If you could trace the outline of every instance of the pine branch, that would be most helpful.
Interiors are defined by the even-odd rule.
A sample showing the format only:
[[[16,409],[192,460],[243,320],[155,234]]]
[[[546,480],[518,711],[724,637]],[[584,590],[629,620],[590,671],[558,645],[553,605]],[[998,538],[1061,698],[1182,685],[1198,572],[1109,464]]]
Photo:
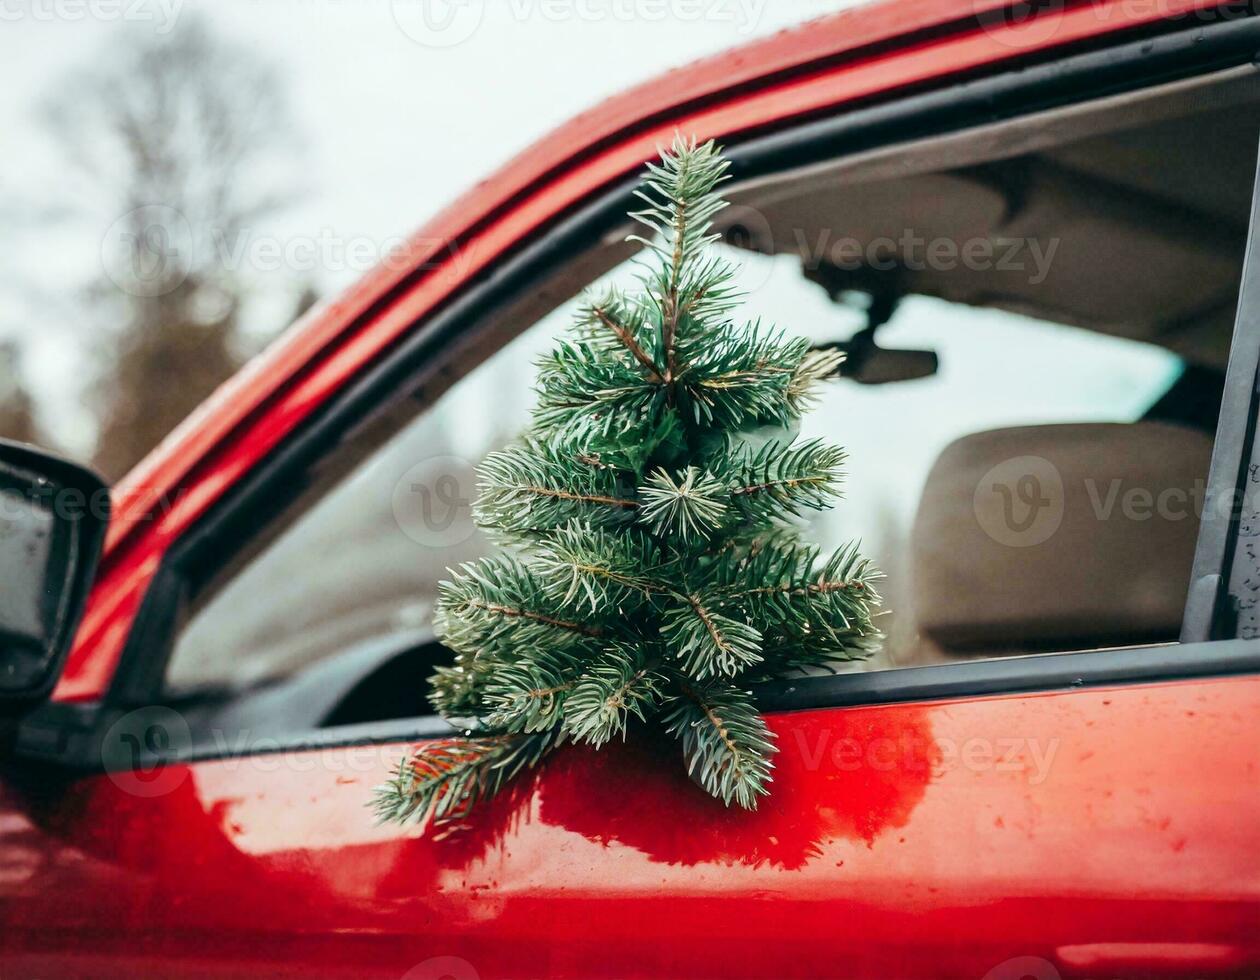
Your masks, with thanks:
[[[539,401],[534,413],[535,426],[539,434],[551,434],[560,441],[596,448],[601,444],[616,445],[618,441],[650,438],[668,404],[668,393],[662,385],[652,383],[632,364],[589,346],[561,343],[550,356],[540,361],[538,385]]]
[[[560,449],[586,455],[595,454],[608,464],[637,473],[665,447],[682,445],[682,422],[673,408],[670,386],[652,383],[632,364],[590,348],[561,344],[549,359],[541,362],[537,388],[539,399],[533,415],[534,435]]]
[[[634,192],[647,207],[630,215],[654,233],[652,239],[630,236],[661,258],[661,267],[648,282],[659,313],[665,359],[664,381],[673,382],[677,372],[676,343],[684,310],[696,317],[695,307],[709,290],[719,288],[723,276],[710,266],[707,275],[690,275],[705,246],[719,236],[710,234],[713,218],[725,204],[713,191],[724,178],[728,165],[712,141],[701,145],[678,137],[659,165],[649,163],[642,187]]]
[[[694,594],[676,594],[671,596],[662,613],[660,631],[668,649],[687,674],[698,679],[716,676],[733,676],[745,668],[761,661],[762,635],[756,628],[718,612],[719,600]]]
[[[719,527],[727,509],[727,489],[710,475],[693,466],[688,466],[676,478],[664,469],[658,469],[646,482],[638,493],[643,502],[640,518],[657,536],[676,536],[684,542],[694,537],[706,539]]]
[[[613,526],[633,520],[641,504],[631,496],[633,491],[619,470],[609,466],[593,465],[576,453],[528,438],[518,445],[488,455],[479,469],[479,495],[474,511],[475,520],[481,526],[514,533],[531,533],[556,527],[573,520],[584,520],[599,526]]]
[[[629,716],[634,715],[643,721],[654,706],[664,679],[659,672],[659,657],[645,655],[638,647],[625,646],[615,649],[592,665],[574,687],[566,702],[565,729],[576,741],[589,743],[597,747],[624,733]]]
[[[732,800],[745,809],[756,809],[758,796],[767,795],[773,767],[770,757],[777,751],[772,735],[752,703],[751,695],[727,683],[712,683],[704,685],[683,681],[678,684],[681,696],[664,720],[667,729],[681,739],[688,770],[711,795],[721,798],[729,806]]]
[[[554,731],[533,734],[495,736],[472,739],[437,740],[423,744],[411,757],[400,762],[390,781],[377,789],[372,803],[379,821],[400,823],[432,821],[438,825],[465,818],[477,802],[493,797],[524,769],[531,768],[561,741]]]
[[[574,688],[581,668],[579,662],[562,654],[536,647],[516,661],[500,665],[487,681],[485,701],[490,711],[488,725],[493,729],[509,732],[538,732],[557,727],[563,719],[566,700]]]
[[[749,620],[764,624],[766,658],[779,668],[823,665],[833,661],[863,656],[869,652],[869,640],[879,634],[872,623],[871,608],[881,600],[873,585],[880,576],[868,560],[861,556],[855,543],[837,550],[820,566],[818,549],[795,545],[767,547],[743,559],[729,560],[720,573],[727,601],[738,607]]]
[[[488,710],[483,698],[485,681],[491,674],[490,657],[479,658],[466,653],[457,653],[454,665],[437,667],[429,678],[429,702],[446,720],[469,720],[479,718]]]
[[[439,599],[435,625],[445,644],[456,651],[478,652],[497,651],[510,657],[518,650],[536,645],[571,651],[589,647],[591,641],[601,635],[601,630],[577,609],[555,599],[548,591],[546,581],[514,556],[498,555],[461,565],[459,571],[439,586]]]
[[[788,387],[787,398],[792,412],[798,416],[803,414],[817,402],[817,390],[820,383],[836,374],[846,358],[844,351],[834,350],[810,350],[804,358],[794,373]]]
[[[642,289],[631,296],[612,291],[586,302],[568,339],[539,363],[538,404],[522,442],[486,458],[475,515],[500,542],[521,550],[461,566],[440,589],[436,627],[457,658],[431,677],[431,699],[443,716],[482,735],[424,745],[377,794],[381,819],[455,822],[566,737],[598,747],[626,733],[631,718],[660,722],[681,739],[689,770],[708,793],[751,809],[770,784],[774,738],[741,684],[868,653],[876,641],[874,568],[851,546],[823,559],[789,519],[831,505],[840,494],[844,452],[817,442],[774,442],[750,449],[745,434],[765,424],[787,426],[800,416],[841,357],[755,323],[740,329],[729,318],[739,298],[729,262],[708,252],[726,166],[715,146],[680,139],[649,172],[638,193],[644,207],[633,216],[646,227]]]
[[[738,269],[719,255],[704,259],[698,259],[689,267],[678,291],[684,298],[680,303],[678,318],[680,337],[694,347],[698,334],[703,334],[705,325],[720,320],[738,305],[744,294],[732,285]]]
[[[640,532],[629,529],[613,532],[577,522],[573,522],[555,530],[539,547],[534,562],[543,574],[547,593],[566,604],[579,601],[594,611],[602,608],[632,611],[642,604],[649,595],[664,591],[666,587],[653,577],[660,570],[653,542]]]
[[[785,340],[781,332],[754,324],[742,330],[727,329],[721,337],[704,338],[704,345],[679,375],[680,405],[686,406],[684,412],[696,425],[730,430],[765,423],[783,424],[798,416],[790,395],[792,384],[810,352],[808,342],[803,339]]]
[[[645,377],[654,384],[664,384],[662,371],[654,355],[646,349],[652,345],[653,331],[640,312],[632,308],[618,292],[614,290],[584,307],[579,313],[578,326],[579,335],[591,346],[607,351],[623,348],[647,371]]]
[[[804,509],[826,509],[840,496],[845,454],[843,450],[815,440],[798,443],[770,442],[758,449],[741,449],[709,463],[717,477],[728,486],[732,503],[750,520],[763,521],[798,514]]]

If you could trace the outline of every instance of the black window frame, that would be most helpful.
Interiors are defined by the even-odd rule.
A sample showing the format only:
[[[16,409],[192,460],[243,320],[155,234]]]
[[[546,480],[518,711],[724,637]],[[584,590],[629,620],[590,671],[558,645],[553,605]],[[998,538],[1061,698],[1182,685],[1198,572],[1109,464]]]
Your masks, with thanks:
[[[291,495],[313,463],[414,389],[416,377],[431,369],[454,340],[476,330],[533,283],[623,224],[634,182],[627,179],[557,222],[416,328],[391,353],[335,397],[254,470],[168,551],[144,598],[110,687],[100,704],[48,704],[29,715],[19,728],[15,754],[77,771],[101,769],[105,730],[117,739],[120,719],[145,724],[143,708],[161,703],[162,682],[191,573],[223,550],[220,545],[276,511],[277,501]],[[726,143],[734,182],[908,141],[929,138],[1255,62],[1260,50],[1260,17],[1249,16],[1182,28],[1169,22],[1098,48],[861,106],[773,133]],[[1218,514],[1209,507],[1198,542],[1181,644],[981,660],[774,682],[757,689],[759,703],[766,712],[906,702],[1260,673],[1260,642],[1231,638],[1229,583],[1238,580],[1239,513]],[[1208,486],[1208,501],[1245,490],[1251,459],[1260,454],[1256,417],[1260,404],[1260,330],[1246,327],[1260,315],[1260,200],[1254,198],[1237,320]],[[422,717],[301,733],[269,750],[350,744],[403,742],[450,732],[443,721]],[[225,751],[193,744],[173,747],[172,754],[185,761],[221,757]]]

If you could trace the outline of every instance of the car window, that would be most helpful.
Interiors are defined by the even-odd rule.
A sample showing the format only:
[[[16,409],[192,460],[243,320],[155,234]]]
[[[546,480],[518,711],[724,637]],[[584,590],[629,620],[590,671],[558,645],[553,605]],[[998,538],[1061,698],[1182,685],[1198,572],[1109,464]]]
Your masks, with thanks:
[[[1029,543],[1043,517],[1035,504],[1054,493],[1053,478],[1072,481],[1073,437],[1095,445],[1099,423],[1129,425],[1142,418],[1183,374],[1183,362],[1159,347],[1057,323],[910,294],[878,333],[880,347],[931,352],[938,363],[935,373],[880,385],[836,379],[801,426],[800,435],[837,441],[849,451],[846,499],[814,521],[814,540],[830,548],[856,538],[885,571],[884,648],[860,670],[1102,644],[1126,635],[1123,622],[1103,638],[1072,634],[1071,620],[1086,615],[1075,592],[1106,594],[1130,570],[1091,562],[1091,540],[1068,528],[1048,559]],[[439,583],[449,568],[491,550],[471,520],[476,464],[526,425],[532,401],[533,363],[571,322],[576,296],[497,351],[356,468],[213,594],[197,597],[175,644],[166,675],[169,693],[183,696],[207,689],[247,689],[286,678],[395,636],[425,636]],[[728,249],[747,295],[742,315],[779,324],[820,344],[848,340],[867,323],[860,294],[838,303],[802,274],[800,259]],[[1033,473],[1010,471],[1011,521],[992,525],[1004,502],[1001,490],[938,494],[939,506],[924,497],[934,483],[967,478],[972,467],[1022,466],[1032,459]],[[1011,569],[1029,568],[1027,590],[1051,596],[1021,621],[978,602],[977,595],[1009,593]],[[1130,489],[1102,475],[1084,488],[1084,498],[1101,506]],[[1037,643],[1036,624],[1053,617],[1056,588],[1070,606]],[[919,532],[954,549],[946,559],[926,553],[914,536]],[[595,285],[625,282],[637,272],[630,260]],[[928,585],[946,593],[927,602],[918,595]],[[993,445],[973,446],[966,439],[985,432]],[[1125,455],[1126,428],[1115,453]],[[1089,588],[1070,586],[1081,574]],[[1151,639],[1135,627],[1133,641]]]

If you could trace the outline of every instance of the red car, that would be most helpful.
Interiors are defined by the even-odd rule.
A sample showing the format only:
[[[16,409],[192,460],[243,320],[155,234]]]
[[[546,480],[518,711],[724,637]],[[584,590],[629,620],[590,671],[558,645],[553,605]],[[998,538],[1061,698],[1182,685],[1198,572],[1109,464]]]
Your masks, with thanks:
[[[1260,503],[1255,498],[1260,292],[1254,188],[1260,124],[1260,24],[1249,3],[1185,0],[1014,3],[999,0],[901,0],[856,8],[680,70],[586,112],[514,160],[415,234],[405,255],[306,317],[184,425],[111,495],[86,472],[13,445],[0,449],[0,694],[4,695],[0,826],[0,976],[119,976],[941,976],[983,978],[1260,975]],[[757,692],[779,744],[772,795],[752,814],[715,803],[646,732],[598,752],[567,748],[451,835],[372,822],[370,794],[411,745],[450,732],[425,701],[425,677],[447,655],[430,632],[431,601],[445,568],[486,549],[468,519],[471,466],[524,423],[532,367],[585,285],[627,274],[626,214],[634,175],[676,131],[723,143],[733,164],[723,246],[741,261],[751,308],[850,353],[847,370],[806,423],[850,449],[850,493],[817,540],[860,536],[887,573],[883,650],[852,670],[776,683]]]

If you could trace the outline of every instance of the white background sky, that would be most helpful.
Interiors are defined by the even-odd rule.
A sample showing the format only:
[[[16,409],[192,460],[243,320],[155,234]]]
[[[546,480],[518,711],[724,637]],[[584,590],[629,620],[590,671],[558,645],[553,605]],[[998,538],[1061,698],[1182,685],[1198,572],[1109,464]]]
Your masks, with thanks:
[[[396,236],[405,235],[467,187],[576,112],[667,69],[855,3],[851,0],[462,0],[431,6],[429,24],[450,23],[444,33],[425,33],[420,0],[13,0],[0,0],[0,79],[7,97],[0,101],[0,245],[7,259],[0,271],[0,336],[20,336],[25,346],[24,368],[38,396],[42,419],[66,448],[86,453],[92,442],[91,418],[80,403],[89,365],[84,352],[94,340],[68,296],[100,269],[101,242],[109,223],[103,215],[100,228],[58,221],[57,203],[75,196],[74,178],[39,124],[39,102],[67,71],[102,56],[126,34],[176,30],[195,14],[277,64],[288,88],[304,150],[293,182],[309,192],[299,205],[271,219],[257,233],[280,238],[331,235],[336,241],[365,241],[379,252]],[[361,265],[333,258],[311,273],[324,292],[343,287],[361,274]],[[263,286],[284,296],[283,270]]]

